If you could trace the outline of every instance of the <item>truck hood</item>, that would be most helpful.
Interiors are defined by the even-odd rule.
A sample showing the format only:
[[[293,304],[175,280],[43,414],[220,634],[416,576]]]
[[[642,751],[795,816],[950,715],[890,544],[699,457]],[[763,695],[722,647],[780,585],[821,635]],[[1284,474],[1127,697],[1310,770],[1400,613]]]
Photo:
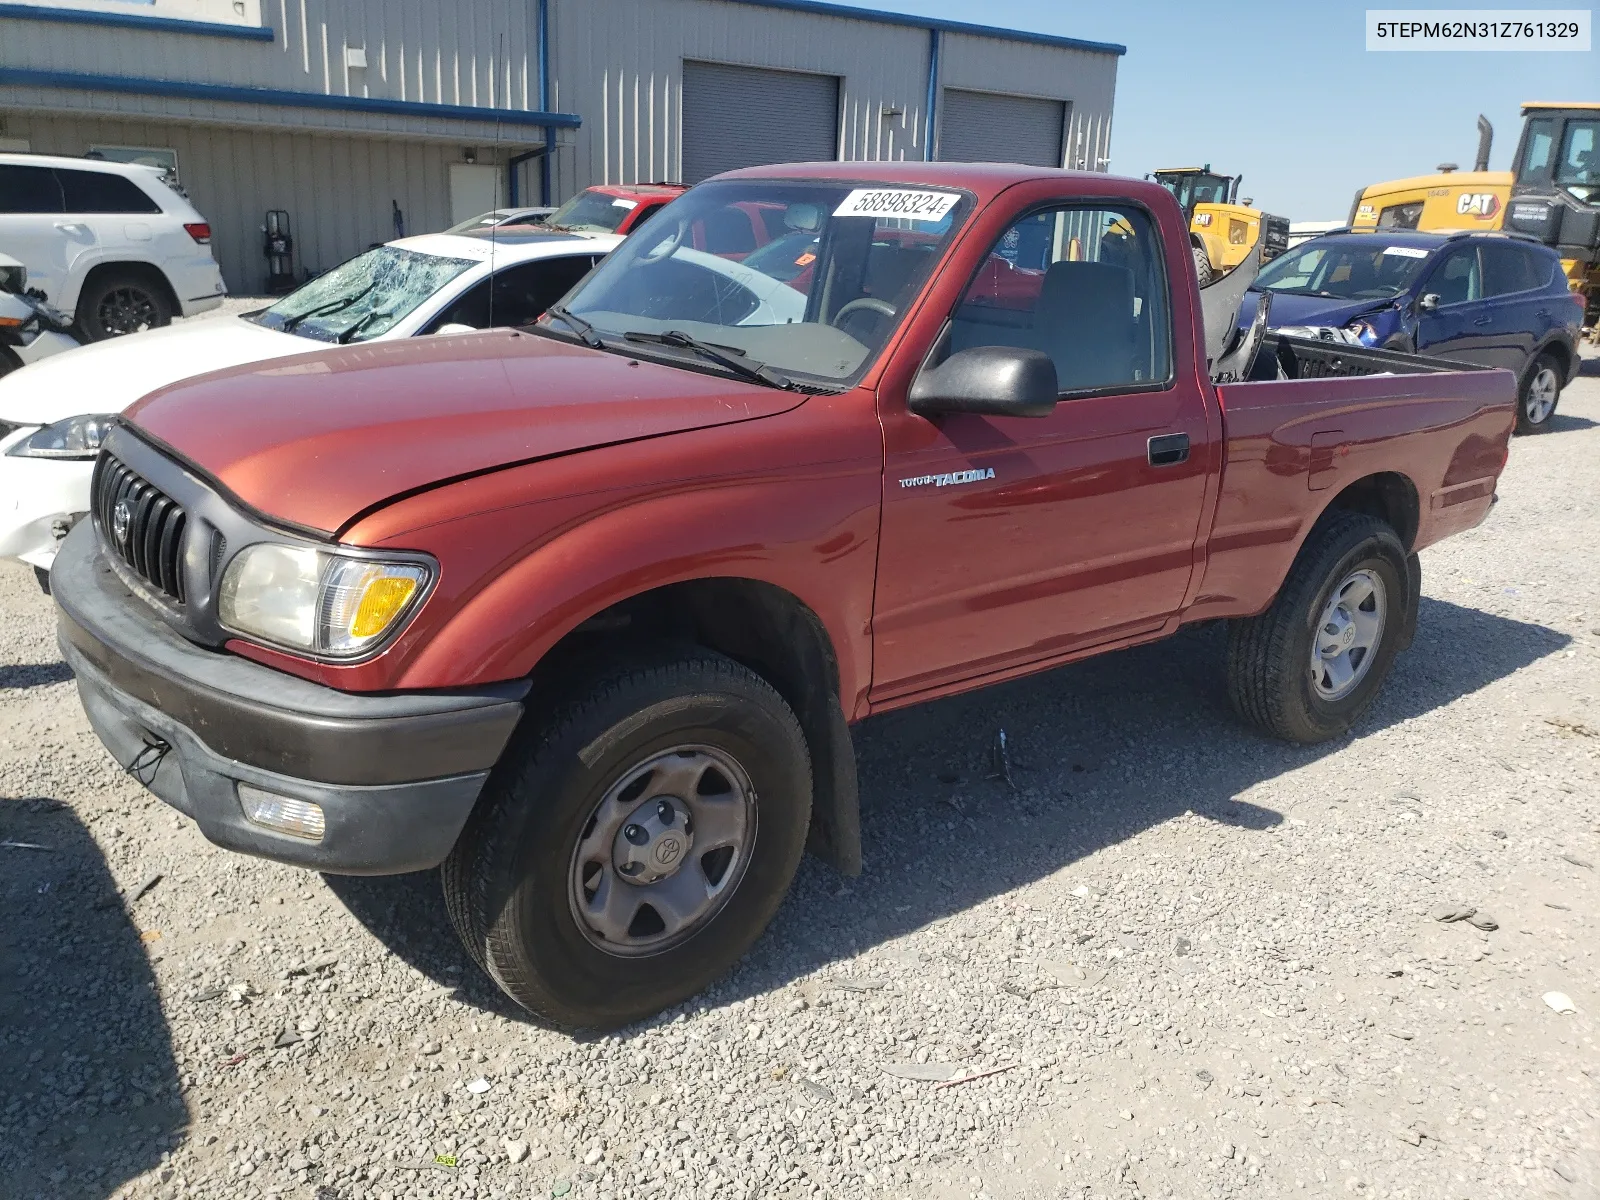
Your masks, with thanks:
[[[0,419],[25,425],[45,424],[82,414],[119,412],[152,391],[191,376],[227,367],[313,352],[325,343],[274,331],[232,315],[202,319],[88,345],[41,360],[0,379]]]
[[[131,424],[210,476],[247,505],[280,521],[331,534],[392,497],[492,469],[591,448],[772,415],[797,407],[806,396],[556,341],[542,335],[501,331],[369,343],[191,379],[146,397],[126,413]]]

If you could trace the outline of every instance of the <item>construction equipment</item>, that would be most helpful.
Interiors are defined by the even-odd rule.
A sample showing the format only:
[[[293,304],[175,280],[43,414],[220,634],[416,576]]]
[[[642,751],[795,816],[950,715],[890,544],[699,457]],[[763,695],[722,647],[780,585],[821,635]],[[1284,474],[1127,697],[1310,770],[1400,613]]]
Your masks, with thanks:
[[[1289,219],[1267,214],[1253,207],[1248,197],[1241,201],[1238,196],[1242,176],[1230,176],[1214,173],[1209,164],[1203,167],[1186,167],[1157,170],[1152,178],[1175,196],[1190,222],[1190,239],[1201,287],[1207,286],[1216,276],[1228,273],[1245,260],[1259,239],[1262,243],[1261,261],[1268,261],[1288,248]]]
[[[1505,229],[1529,235],[1557,249],[1570,287],[1586,298],[1585,326],[1595,329],[1600,311],[1600,102],[1537,102],[1522,104],[1523,130],[1510,172],[1487,171],[1494,130],[1485,116],[1478,117],[1479,145],[1473,172],[1458,172],[1452,164],[1441,164],[1436,174],[1371,185],[1357,194],[1350,215],[1351,228],[1401,228],[1440,231],[1476,231]]]

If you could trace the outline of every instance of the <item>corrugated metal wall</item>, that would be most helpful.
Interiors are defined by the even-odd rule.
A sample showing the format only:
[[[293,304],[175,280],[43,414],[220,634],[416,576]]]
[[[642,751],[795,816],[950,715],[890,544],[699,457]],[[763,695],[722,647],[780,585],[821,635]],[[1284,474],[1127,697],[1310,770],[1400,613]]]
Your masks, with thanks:
[[[289,212],[296,241],[296,267],[318,272],[374,243],[392,239],[391,200],[401,205],[408,233],[436,231],[449,225],[448,163],[459,158],[457,149],[445,144],[177,125],[173,123],[19,114],[6,115],[7,136],[27,138],[35,152],[79,155],[95,144],[167,147],[177,152],[183,187],[213,227],[213,248],[231,292],[256,295],[263,287],[266,271],[259,232],[265,210],[279,207]]]
[[[926,94],[929,40],[927,31],[835,16],[775,10],[716,0],[554,0],[552,18],[553,110],[578,112],[584,120],[572,147],[556,151],[558,193],[563,196],[591,183],[676,179],[682,169],[680,131],[682,60],[687,59],[761,67],[787,68],[841,77],[839,152],[844,159],[922,159],[922,111]]]

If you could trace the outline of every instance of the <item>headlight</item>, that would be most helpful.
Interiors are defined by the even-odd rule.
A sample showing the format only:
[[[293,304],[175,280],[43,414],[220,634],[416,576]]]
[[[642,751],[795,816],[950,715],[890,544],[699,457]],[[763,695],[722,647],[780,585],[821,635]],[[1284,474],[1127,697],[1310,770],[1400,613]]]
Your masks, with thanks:
[[[7,453],[12,456],[74,460],[89,460],[97,458],[102,441],[117,420],[116,414],[90,414],[77,416],[44,426],[9,449]]]
[[[247,547],[236,556],[225,571],[218,597],[219,620],[230,630],[285,647],[331,658],[354,658],[379,644],[415,606],[432,578],[429,566],[417,561],[396,562],[354,557],[309,547],[264,543]]]
[[[1360,343],[1366,345],[1376,345],[1377,337],[1376,331],[1372,325],[1366,321],[1359,320],[1348,323],[1344,328],[1350,334]]]

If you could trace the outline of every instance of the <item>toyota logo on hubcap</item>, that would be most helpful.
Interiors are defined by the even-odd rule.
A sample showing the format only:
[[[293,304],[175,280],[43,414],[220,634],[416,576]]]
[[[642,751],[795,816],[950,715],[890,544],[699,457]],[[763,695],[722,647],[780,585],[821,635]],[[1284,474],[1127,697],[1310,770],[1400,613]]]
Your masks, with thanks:
[[[125,546],[129,536],[131,521],[131,511],[126,501],[119,501],[114,508],[112,515],[112,534],[118,546]]]
[[[683,851],[683,846],[680,840],[674,837],[667,837],[659,841],[652,855],[659,866],[668,867],[677,862]]]

